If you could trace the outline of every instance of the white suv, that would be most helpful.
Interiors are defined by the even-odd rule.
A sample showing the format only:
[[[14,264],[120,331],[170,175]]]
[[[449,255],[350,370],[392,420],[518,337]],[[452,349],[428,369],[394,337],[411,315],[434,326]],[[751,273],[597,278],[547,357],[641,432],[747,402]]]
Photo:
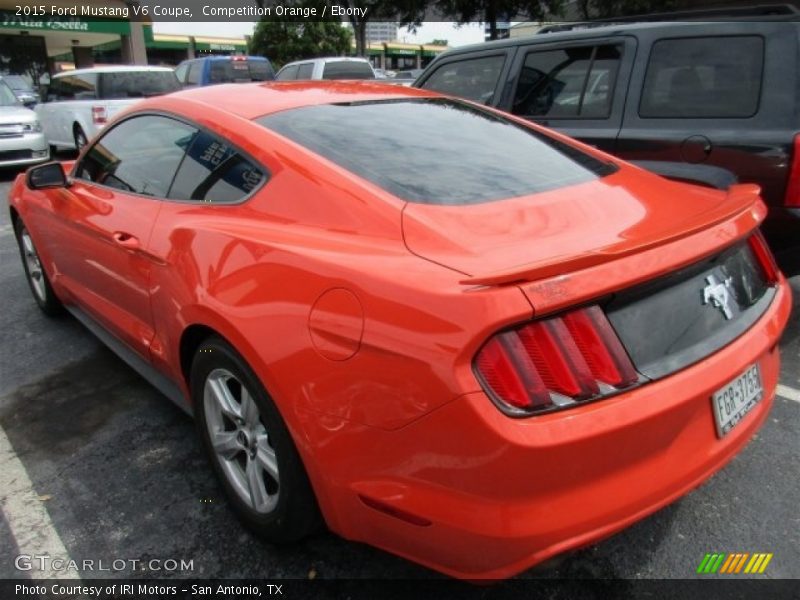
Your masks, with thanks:
[[[114,114],[146,97],[178,91],[181,87],[172,69],[161,67],[135,66],[109,66],[63,72],[53,76],[35,109],[41,123],[46,138],[50,146],[81,149],[105,124]]]
[[[279,81],[310,80],[375,79],[376,75],[369,61],[363,58],[334,57],[330,58],[318,58],[292,62],[285,65],[276,75],[275,79]]]

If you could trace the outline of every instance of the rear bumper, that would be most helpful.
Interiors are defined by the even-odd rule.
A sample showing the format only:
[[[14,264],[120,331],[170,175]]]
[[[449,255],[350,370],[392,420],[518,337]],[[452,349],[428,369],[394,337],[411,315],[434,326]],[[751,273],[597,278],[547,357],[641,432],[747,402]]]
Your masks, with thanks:
[[[702,483],[740,451],[767,417],[779,376],[778,341],[790,314],[791,301],[788,285],[783,280],[773,301],[764,316],[742,336],[702,362],[625,394],[576,409],[517,421],[502,415],[482,393],[467,394],[395,432],[359,429],[346,438],[356,459],[339,473],[341,485],[332,491],[336,512],[331,524],[344,537],[359,539],[451,575],[471,579],[508,577],[557,554],[595,542],[663,507]],[[710,396],[756,361],[760,366],[766,397],[724,439],[717,439]],[[393,515],[366,505],[363,500],[395,509]]]

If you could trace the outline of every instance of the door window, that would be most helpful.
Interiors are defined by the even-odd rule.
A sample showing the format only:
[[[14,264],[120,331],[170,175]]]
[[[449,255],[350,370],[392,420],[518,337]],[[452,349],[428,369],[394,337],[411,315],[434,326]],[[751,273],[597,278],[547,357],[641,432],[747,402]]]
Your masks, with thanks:
[[[201,72],[203,63],[200,61],[196,61],[190,64],[186,80],[186,84],[191,85],[198,85],[200,82]]]
[[[560,118],[607,118],[610,113],[614,87],[621,58],[621,47],[616,45],[577,47],[554,50],[531,52],[527,55],[521,70],[512,108],[514,114],[533,117]]]
[[[185,83],[189,67],[189,65],[185,64],[181,64],[176,68],[175,72],[176,76],[181,83]]]
[[[298,65],[289,65],[280,70],[276,76],[276,80],[282,81],[287,80],[295,80],[298,72]]]
[[[314,65],[313,63],[306,63],[299,65],[296,77],[301,80],[311,79],[313,75]]]
[[[640,117],[661,118],[744,118],[753,116],[757,110],[760,96],[764,53],[763,38],[756,36],[726,36],[722,37],[673,39],[657,41],[653,46],[644,83],[639,111]]]
[[[171,118],[147,115],[131,118],[122,122],[103,134],[101,138],[93,145],[79,164],[76,172],[78,178],[116,189],[149,196],[166,197],[173,178],[189,144],[197,130],[193,127]]]
[[[483,57],[444,64],[433,72],[431,76],[422,84],[422,88],[457,96],[485,104],[490,102],[493,97],[505,60],[505,55]]]

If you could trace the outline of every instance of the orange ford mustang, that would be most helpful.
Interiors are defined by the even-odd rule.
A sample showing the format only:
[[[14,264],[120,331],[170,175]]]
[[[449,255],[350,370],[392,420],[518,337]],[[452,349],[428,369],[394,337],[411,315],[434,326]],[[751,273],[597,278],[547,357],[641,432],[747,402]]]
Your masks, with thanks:
[[[65,308],[197,420],[204,447],[237,514],[257,532],[275,542],[297,540],[323,523],[345,538],[364,541],[459,578],[505,578],[558,553],[597,541],[657,510],[703,482],[741,450],[768,415],[779,373],[778,341],[790,312],[790,293],[757,229],[766,212],[755,186],[738,185],[725,192],[670,182],[543,128],[470,103],[408,88],[351,83],[213,86],[144,101],[109,124],[74,163],[52,163],[32,169],[14,182],[9,205],[33,298],[48,315]]]

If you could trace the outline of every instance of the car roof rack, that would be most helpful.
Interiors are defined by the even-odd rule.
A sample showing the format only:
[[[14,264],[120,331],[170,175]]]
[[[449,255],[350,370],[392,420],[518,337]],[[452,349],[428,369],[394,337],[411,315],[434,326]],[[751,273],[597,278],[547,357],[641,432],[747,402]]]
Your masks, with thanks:
[[[792,4],[764,4],[766,5],[720,7],[623,16],[560,24],[547,25],[538,31],[539,34],[561,32],[614,25],[647,22],[678,21],[740,21],[797,20],[800,16],[800,10]]]

